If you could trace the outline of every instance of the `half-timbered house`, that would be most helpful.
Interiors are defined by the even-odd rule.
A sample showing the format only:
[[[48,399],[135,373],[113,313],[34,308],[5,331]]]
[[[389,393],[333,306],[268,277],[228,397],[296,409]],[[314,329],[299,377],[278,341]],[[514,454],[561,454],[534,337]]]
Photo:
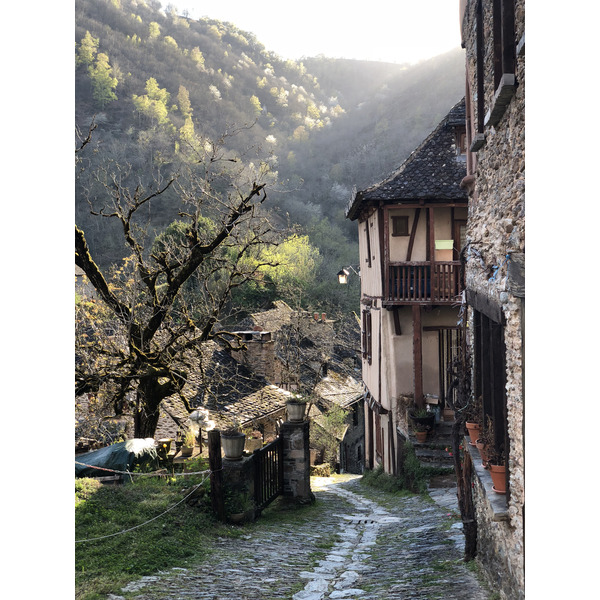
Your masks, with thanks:
[[[460,100],[436,128],[390,177],[365,190],[354,194],[345,216],[358,223],[361,285],[362,361],[363,380],[366,387],[365,418],[365,462],[368,469],[382,464],[387,473],[397,473],[399,453],[409,430],[407,411],[431,403],[442,408],[451,392],[446,367],[457,351],[460,333],[457,323],[463,288],[460,268],[459,253],[464,244],[467,220],[467,192],[459,186],[466,172],[465,103]]]

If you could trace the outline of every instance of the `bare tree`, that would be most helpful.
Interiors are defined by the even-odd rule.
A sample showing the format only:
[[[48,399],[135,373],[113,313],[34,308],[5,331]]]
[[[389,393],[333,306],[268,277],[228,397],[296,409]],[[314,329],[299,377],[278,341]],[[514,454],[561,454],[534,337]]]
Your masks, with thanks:
[[[75,262],[84,272],[96,293],[96,302],[81,302],[78,306],[76,332],[76,394],[100,391],[109,398],[116,414],[133,413],[135,437],[153,437],[157,425],[160,404],[166,398],[181,391],[187,379],[191,363],[186,357],[200,350],[199,345],[208,340],[220,340],[231,348],[237,341],[217,326],[228,306],[231,290],[252,278],[262,263],[245,259],[266,243],[275,243],[272,228],[260,208],[267,196],[260,172],[250,172],[240,161],[227,153],[222,140],[216,144],[205,142],[203,153],[185,173],[162,178],[157,173],[150,184],[132,183],[128,168],[118,165],[97,171],[96,180],[103,193],[100,204],[90,201],[92,213],[98,218],[116,220],[129,254],[121,265],[103,271],[93,258],[83,230],[75,226]],[[178,204],[178,221],[152,240],[147,227],[147,210],[154,201],[167,199]],[[253,175],[243,192],[239,180],[244,176]]]

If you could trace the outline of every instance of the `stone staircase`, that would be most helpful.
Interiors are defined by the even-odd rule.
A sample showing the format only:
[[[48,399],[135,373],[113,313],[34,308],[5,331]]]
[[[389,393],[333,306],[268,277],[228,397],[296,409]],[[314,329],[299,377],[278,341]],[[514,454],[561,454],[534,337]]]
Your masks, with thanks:
[[[452,445],[451,436],[452,422],[444,421],[440,421],[429,434],[425,442],[419,444],[411,431],[409,438],[414,448],[416,456],[423,467],[450,469],[454,468],[453,458],[450,454]],[[447,447],[449,451],[445,451]]]

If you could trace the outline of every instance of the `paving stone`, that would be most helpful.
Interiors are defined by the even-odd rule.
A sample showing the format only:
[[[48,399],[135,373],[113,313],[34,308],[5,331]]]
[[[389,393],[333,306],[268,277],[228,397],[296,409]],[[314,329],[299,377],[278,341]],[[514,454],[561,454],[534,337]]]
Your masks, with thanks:
[[[359,597],[367,593],[361,589],[349,589],[347,590],[343,590],[335,591],[330,594],[329,598],[333,599],[337,598],[341,599],[342,598],[348,598]]]
[[[450,506],[451,494],[436,494],[443,502],[433,505],[421,496],[398,497],[386,494],[381,506],[372,499],[378,495],[362,487],[358,478],[314,491],[317,500],[327,509],[318,522],[309,520],[292,528],[281,521],[274,523],[262,522],[239,544],[239,539],[219,538],[203,562],[185,568],[175,568],[166,573],[144,578],[125,587],[123,591],[135,592],[133,600],[251,600],[258,598],[310,600],[356,599],[361,600],[401,599],[488,600],[489,595],[461,560],[464,544],[461,522],[449,523],[458,513]],[[322,550],[320,544],[335,535],[339,540],[314,567],[309,567],[305,557]],[[122,600],[119,596],[108,596],[109,600]],[[305,587],[298,592],[298,581]]]

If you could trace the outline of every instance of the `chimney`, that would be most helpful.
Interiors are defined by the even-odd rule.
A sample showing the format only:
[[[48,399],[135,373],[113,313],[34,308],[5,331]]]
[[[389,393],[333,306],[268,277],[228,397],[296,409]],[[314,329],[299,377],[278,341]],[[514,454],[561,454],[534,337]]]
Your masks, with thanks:
[[[275,383],[278,366],[278,362],[275,356],[275,343],[272,337],[272,333],[267,331],[261,331],[259,327],[251,331],[236,332],[242,339],[247,348],[246,352],[237,352],[233,355],[235,359],[245,365],[256,374],[265,377],[269,383]]]

